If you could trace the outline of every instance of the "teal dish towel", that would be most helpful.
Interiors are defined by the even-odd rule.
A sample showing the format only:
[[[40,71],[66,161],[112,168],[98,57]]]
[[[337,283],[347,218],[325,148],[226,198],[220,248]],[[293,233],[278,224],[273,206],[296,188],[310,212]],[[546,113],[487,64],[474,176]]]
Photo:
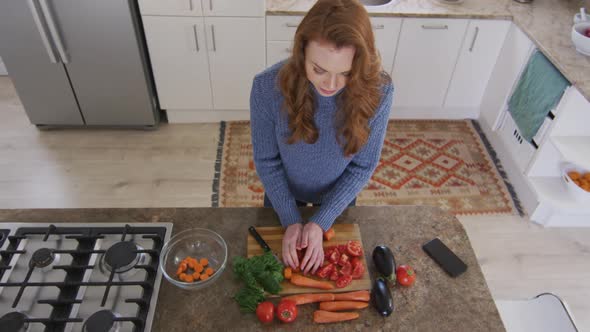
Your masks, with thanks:
[[[508,103],[508,109],[520,131],[521,136],[530,142],[543,123],[545,118],[548,114],[558,103],[565,90],[570,84],[567,80],[540,51],[536,51],[531,57]]]

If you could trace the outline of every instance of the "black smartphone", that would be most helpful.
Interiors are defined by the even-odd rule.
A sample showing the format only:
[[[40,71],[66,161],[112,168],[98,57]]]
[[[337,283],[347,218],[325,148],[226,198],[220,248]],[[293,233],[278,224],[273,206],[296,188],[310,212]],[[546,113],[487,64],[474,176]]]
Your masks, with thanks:
[[[452,277],[456,277],[466,271],[467,265],[438,238],[435,238],[422,246],[423,250],[448,274]]]

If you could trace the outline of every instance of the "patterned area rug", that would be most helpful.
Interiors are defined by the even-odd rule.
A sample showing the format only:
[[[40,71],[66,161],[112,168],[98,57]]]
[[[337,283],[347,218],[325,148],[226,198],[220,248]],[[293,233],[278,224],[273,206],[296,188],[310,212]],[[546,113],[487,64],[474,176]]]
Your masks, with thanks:
[[[475,121],[465,120],[452,121],[442,120],[390,120],[380,162],[368,184],[357,197],[357,205],[429,205],[436,206],[456,215],[497,214],[522,214],[520,203],[490,145]],[[249,121],[221,123],[219,144],[216,167],[216,176],[213,187],[212,205],[222,207],[258,207],[263,205],[264,189],[256,174],[253,161]]]

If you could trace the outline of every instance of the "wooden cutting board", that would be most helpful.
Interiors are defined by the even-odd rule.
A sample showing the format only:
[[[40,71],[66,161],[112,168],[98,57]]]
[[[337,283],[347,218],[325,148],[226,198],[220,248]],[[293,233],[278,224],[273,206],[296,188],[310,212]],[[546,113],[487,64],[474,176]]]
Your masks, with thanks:
[[[358,241],[362,244],[360,230],[358,224],[335,224],[333,227],[335,231],[335,236],[329,241],[323,243],[324,248],[335,245],[345,244],[350,240]],[[281,259],[282,254],[282,241],[284,230],[282,226],[276,226],[272,227],[256,227],[257,231],[270,247],[275,254]],[[361,290],[370,290],[371,286],[371,282],[365,257],[368,254],[363,246],[363,254],[361,258],[365,268],[365,272],[361,279],[353,280],[346,288],[335,288],[332,292],[345,292]],[[282,284],[282,290],[278,295],[284,295],[304,293],[315,293],[328,292],[325,290],[296,286],[285,280]],[[263,254],[263,251],[252,235],[248,234],[247,249],[247,257]],[[313,277],[312,278],[320,280],[319,278]]]

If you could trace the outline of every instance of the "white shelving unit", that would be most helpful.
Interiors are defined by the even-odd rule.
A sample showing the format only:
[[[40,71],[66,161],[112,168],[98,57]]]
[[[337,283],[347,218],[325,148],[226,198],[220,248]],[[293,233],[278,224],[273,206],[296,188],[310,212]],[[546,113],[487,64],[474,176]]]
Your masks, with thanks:
[[[550,227],[554,226],[559,227],[590,227],[590,192],[588,201],[581,201],[575,198],[567,189],[561,173],[562,163],[573,163],[585,169],[590,170],[590,134],[585,125],[590,119],[590,104],[577,89],[569,87],[555,111],[556,116],[550,129],[548,137],[541,144],[530,165],[527,175],[527,179],[531,187],[536,194],[539,204],[532,214],[531,219],[536,222]]]

